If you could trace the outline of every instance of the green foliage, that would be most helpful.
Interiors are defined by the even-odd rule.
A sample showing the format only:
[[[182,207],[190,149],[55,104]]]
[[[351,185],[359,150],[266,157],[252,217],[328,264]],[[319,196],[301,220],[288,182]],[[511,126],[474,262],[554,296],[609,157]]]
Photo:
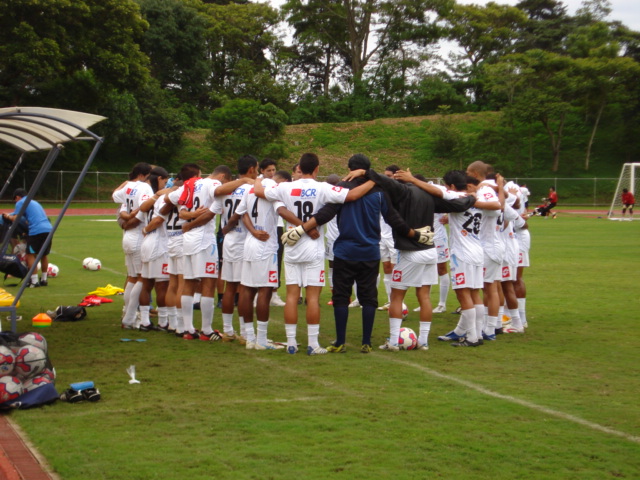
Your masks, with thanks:
[[[279,142],[283,133],[287,118],[284,112],[272,104],[268,103],[263,105],[258,101],[238,99],[232,100],[213,112],[211,120],[211,131],[210,136],[214,148],[223,160],[232,160],[241,155],[249,153],[259,155],[269,154],[281,158],[284,153],[284,146]]]

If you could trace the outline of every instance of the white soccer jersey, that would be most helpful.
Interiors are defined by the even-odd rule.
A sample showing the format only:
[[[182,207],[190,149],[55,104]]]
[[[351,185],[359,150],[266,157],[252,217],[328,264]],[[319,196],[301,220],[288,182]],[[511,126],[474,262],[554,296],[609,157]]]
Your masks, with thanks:
[[[271,202],[256,196],[252,185],[235,212],[241,215],[248,214],[255,229],[265,231],[270,235],[268,241],[260,241],[252,235],[247,232],[244,245],[244,260],[253,262],[267,259],[271,256],[277,253],[279,240],[277,236],[278,219],[282,218],[277,213],[278,208],[285,205],[280,201]],[[272,179],[262,179],[262,184],[265,188],[269,188],[277,184]]]
[[[139,212],[137,216],[141,221],[141,225],[147,226],[153,218],[158,216],[163,218],[164,222],[159,227],[145,235],[141,245],[141,260],[144,262],[149,262],[158,258],[167,253],[168,247],[168,241],[166,225],[167,215],[163,215],[159,213],[164,204],[164,196],[156,201],[153,207],[147,212]]]
[[[183,235],[183,249],[184,255],[193,255],[207,248],[216,242],[216,222],[212,220],[205,224],[190,230]],[[216,188],[221,185],[220,181],[209,178],[201,178],[195,182],[193,193],[193,206],[188,210],[192,211],[202,207],[207,208],[211,208],[214,202]],[[177,190],[169,194],[170,202],[180,208],[178,201],[182,194],[184,187],[182,187]],[[213,213],[222,213],[218,210]]]
[[[504,256],[505,247],[501,237],[502,221],[502,210],[483,210],[482,221],[480,227],[480,238],[484,252],[491,260],[501,264]],[[491,186],[486,185],[479,188],[476,194],[477,200],[485,202],[499,202],[498,195]]]
[[[121,189],[113,193],[112,197],[114,202],[122,204],[126,207],[127,214],[139,208],[141,204],[153,195],[153,191],[151,187],[148,183],[140,181],[130,182]],[[141,224],[134,228],[125,230],[122,243],[123,249],[126,254],[131,254],[139,251],[143,238],[142,229],[145,225]]]
[[[473,207],[463,212],[452,212],[448,214],[449,218],[449,227],[451,255],[456,257],[466,264],[478,266],[482,266],[484,262],[484,256],[480,238],[480,230],[484,211]],[[465,192],[448,192],[450,195],[444,197],[447,199],[459,198],[464,196]]]
[[[235,227],[224,236],[223,251],[223,258],[225,261],[236,262],[243,260],[244,245],[247,232],[241,218]],[[245,184],[235,189],[231,194],[223,196],[218,198],[222,206],[222,212],[221,214],[224,225],[228,223],[234,213],[236,213],[239,206],[251,188],[253,188],[251,184]]]
[[[509,205],[505,205],[504,218],[506,225],[503,229],[502,233],[502,237],[505,244],[505,252],[503,262],[503,264],[512,266],[513,265],[517,265],[518,259],[519,248],[515,232],[515,223],[520,217],[515,209]]]
[[[173,204],[171,210],[168,215],[165,223],[168,237],[168,252],[171,257],[179,257],[183,256],[183,235],[182,226],[186,221],[180,218],[178,208]]]
[[[434,213],[434,219],[433,223],[434,231],[434,244],[443,246],[448,243],[448,239],[447,232],[445,227],[440,221],[444,214],[440,213]],[[436,184],[432,182],[427,182],[431,185],[439,189],[443,192],[448,192],[448,189],[444,186]]]
[[[277,200],[283,202],[287,208],[302,221],[306,222],[323,206],[327,203],[344,203],[348,193],[348,189],[332,185],[309,178],[305,178],[290,182],[284,182],[265,190],[265,197],[272,202]],[[305,234],[293,247],[285,246],[285,262],[312,262],[324,258],[324,234],[323,229],[318,229],[320,236],[316,241]]]

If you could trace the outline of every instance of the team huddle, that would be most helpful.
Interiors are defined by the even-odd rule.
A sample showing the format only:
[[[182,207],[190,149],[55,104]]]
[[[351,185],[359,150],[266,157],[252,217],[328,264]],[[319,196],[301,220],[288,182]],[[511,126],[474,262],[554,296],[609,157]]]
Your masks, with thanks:
[[[360,305],[362,317],[362,354],[371,352],[374,317],[377,309],[389,311],[389,336],[380,349],[397,352],[406,292],[414,286],[420,313],[417,349],[428,350],[432,314],[445,311],[447,293],[451,284],[460,304],[460,321],[454,330],[437,338],[460,347],[476,347],[500,333],[523,333],[526,326],[523,268],[528,266],[529,236],[524,216],[526,199],[518,186],[507,182],[486,164],[474,161],[466,171],[449,171],[441,187],[391,165],[382,175],[373,170],[367,157],[359,153],[348,160],[349,174],[341,181],[333,174],[324,183],[317,180],[320,164],[316,154],[304,154],[294,169],[293,181],[287,171],[276,172],[275,163],[246,154],[237,161],[237,178],[233,180],[230,168],[221,165],[205,178],[196,164],[185,164],[173,180],[165,169],[144,163],[135,164],[127,180],[113,192],[113,200],[120,205],[118,222],[124,231],[123,246],[127,271],[122,328],[146,331],[163,330],[188,340],[237,342],[255,350],[283,349],[290,354],[298,353],[298,306],[304,288],[308,355],[345,352],[349,306]],[[331,287],[337,339],[325,348],[319,344],[320,295],[326,279]],[[286,343],[273,342],[268,336],[270,306],[284,305]],[[215,291],[223,280],[222,329],[214,329]],[[388,302],[378,308],[380,261],[383,265],[384,284]],[[440,302],[434,310],[431,305],[430,289],[440,281]],[[277,295],[282,270],[287,297],[283,303]],[[157,326],[150,321],[152,295],[157,306]],[[194,325],[194,304],[200,311],[200,329]],[[234,327],[234,311],[237,306],[238,328]],[[449,222],[449,242],[444,224]],[[352,302],[354,285],[358,300]]]

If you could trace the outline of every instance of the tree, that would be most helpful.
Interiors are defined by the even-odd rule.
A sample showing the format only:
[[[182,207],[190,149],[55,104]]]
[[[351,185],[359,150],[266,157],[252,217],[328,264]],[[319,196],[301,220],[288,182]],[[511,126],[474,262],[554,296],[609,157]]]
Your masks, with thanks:
[[[515,6],[528,14],[529,20],[519,34],[519,39],[516,46],[518,52],[522,53],[534,49],[538,49],[562,54],[564,47],[564,40],[573,27],[573,20],[566,12],[566,8],[561,1],[551,0],[522,0]]]

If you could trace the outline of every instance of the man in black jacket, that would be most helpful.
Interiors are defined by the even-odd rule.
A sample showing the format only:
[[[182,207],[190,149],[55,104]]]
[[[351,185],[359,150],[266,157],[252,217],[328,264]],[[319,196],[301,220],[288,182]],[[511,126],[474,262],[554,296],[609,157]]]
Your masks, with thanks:
[[[379,347],[384,350],[399,351],[398,340],[400,327],[402,323],[402,306],[406,292],[411,287],[416,287],[416,296],[420,305],[420,326],[418,340],[418,349],[428,350],[428,335],[431,327],[432,309],[430,298],[431,285],[438,284],[437,263],[437,253],[433,244],[426,245],[408,237],[399,235],[394,230],[394,243],[399,252],[399,262],[395,265],[392,275],[391,301],[389,310],[390,336],[387,342]],[[360,176],[373,181],[388,193],[392,201],[393,206],[412,229],[429,226],[433,232],[434,213],[462,212],[473,206],[475,198],[471,196],[454,200],[446,200],[435,197],[411,184],[405,184],[369,169],[352,171],[346,180]]]

